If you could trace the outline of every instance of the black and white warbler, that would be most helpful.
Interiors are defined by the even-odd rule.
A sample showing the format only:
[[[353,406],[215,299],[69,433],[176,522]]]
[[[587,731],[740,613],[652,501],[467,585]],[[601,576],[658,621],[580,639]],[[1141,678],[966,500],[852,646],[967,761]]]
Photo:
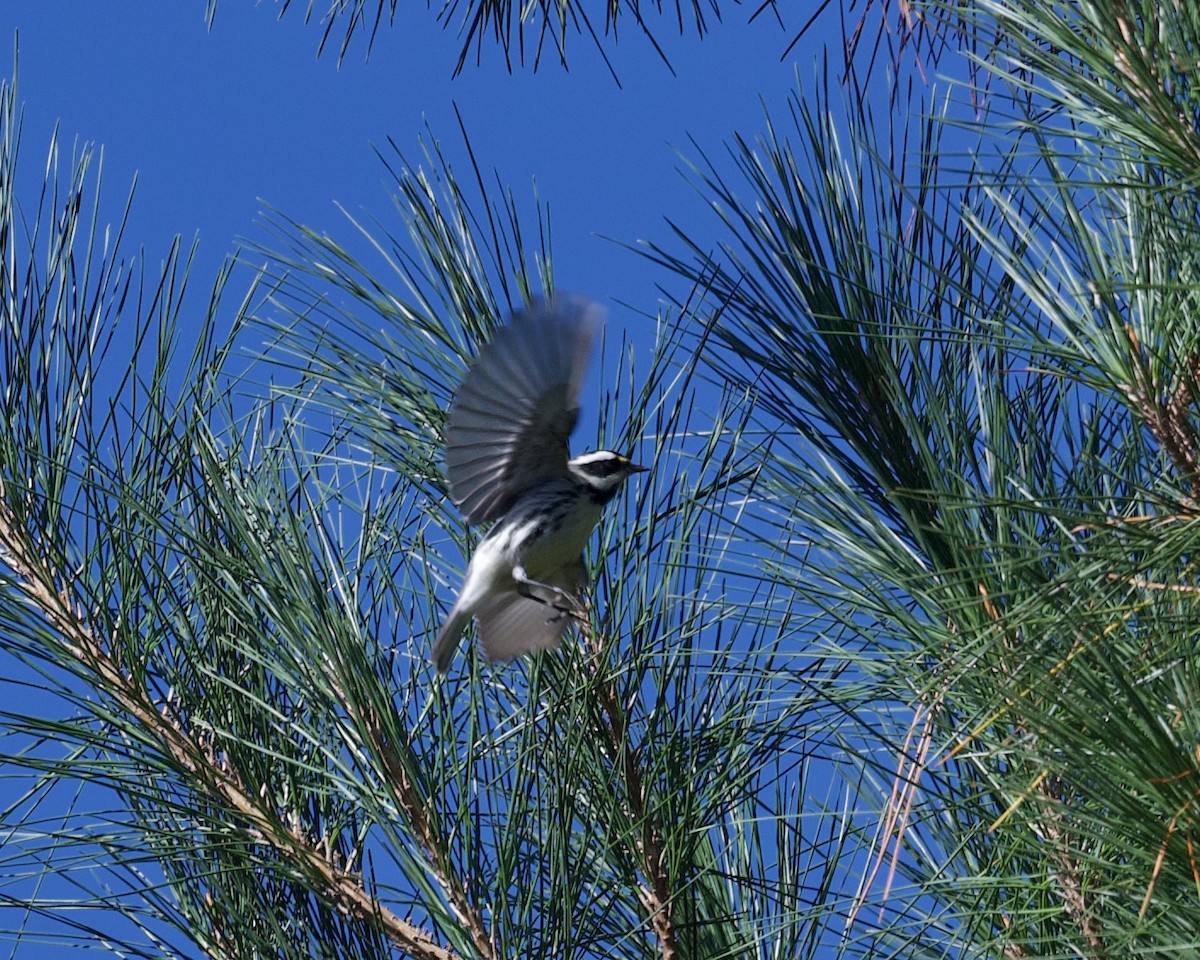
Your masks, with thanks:
[[[482,648],[489,660],[509,661],[524,653],[557,646],[572,615],[582,610],[581,594],[586,585],[583,552],[605,504],[615,497],[630,474],[647,469],[612,451],[600,450],[569,459],[568,440],[579,418],[578,400],[595,336],[604,319],[601,307],[585,298],[558,295],[522,310],[484,347],[453,399],[445,429],[445,455],[451,498],[470,524],[496,521],[471,558],[461,591],[432,648],[432,659],[439,672],[446,673],[468,624],[475,619]]]

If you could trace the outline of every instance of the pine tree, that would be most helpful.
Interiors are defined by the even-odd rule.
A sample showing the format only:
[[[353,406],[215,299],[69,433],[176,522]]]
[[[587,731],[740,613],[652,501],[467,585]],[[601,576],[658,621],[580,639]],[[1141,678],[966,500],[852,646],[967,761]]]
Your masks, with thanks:
[[[471,358],[513,308],[555,285],[548,212],[474,171],[458,180],[431,136],[419,151],[385,158],[398,220],[351,224],[340,239],[276,214],[262,243],[197,296],[190,253],[177,244],[158,270],[126,254],[122,230],[96,222],[99,175],[89,150],[63,163],[55,145],[39,196],[19,194],[20,109],[13,83],[0,96],[0,644],[13,667],[0,713],[4,821],[2,925],[25,945],[108,945],[134,957],[1068,957],[1189,956],[1200,940],[1200,722],[1190,533],[1200,495],[1197,431],[1200,102],[1194,89],[1200,20],[1187,4],[985,2],[907,7],[895,56],[878,59],[857,33],[758,135],[693,148],[693,179],[711,229],[679,228],[634,251],[660,267],[666,305],[640,318],[656,331],[651,355],[608,342],[584,445],[633,450],[655,469],[607,512],[591,554],[590,619],[561,650],[497,670],[473,654],[437,682],[426,653],[476,537],[449,503],[439,456],[444,411]],[[543,8],[564,57],[571,7]]]

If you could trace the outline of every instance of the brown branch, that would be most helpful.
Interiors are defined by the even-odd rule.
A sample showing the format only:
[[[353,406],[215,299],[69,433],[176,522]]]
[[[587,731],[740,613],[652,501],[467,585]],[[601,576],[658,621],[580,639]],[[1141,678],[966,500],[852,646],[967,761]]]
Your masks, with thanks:
[[[439,834],[432,826],[427,802],[413,781],[392,739],[387,736],[382,719],[368,704],[361,718],[371,741],[380,756],[389,780],[430,865],[445,893],[452,910],[470,933],[472,940],[481,956],[490,958],[498,956],[481,913],[468,894],[467,890],[450,864]],[[339,689],[338,694],[347,713],[354,716],[353,708]]]
[[[639,887],[638,896],[657,939],[663,960],[677,960],[680,956],[674,919],[672,893],[666,871],[665,853],[661,833],[647,813],[648,798],[638,761],[638,751],[627,740],[627,727],[624,713],[611,682],[601,677],[597,666],[601,647],[585,618],[577,618],[588,662],[593,665],[592,671],[597,697],[605,718],[605,733],[615,760],[620,763],[620,770],[628,800],[628,813],[631,819],[640,825],[641,836],[636,845],[645,881]]]
[[[1112,581],[1124,582],[1133,587],[1150,591],[1157,591],[1175,593],[1200,593],[1200,586],[1183,584],[1169,584],[1157,581],[1153,581],[1141,576],[1128,576],[1115,573],[1108,573],[1105,578]]]
[[[1084,886],[1078,862],[1071,852],[1068,831],[1063,827],[1061,783],[1058,777],[1043,769],[1026,789],[989,827],[989,832],[996,831],[1031,797],[1040,797],[1039,814],[1031,819],[1030,827],[1041,833],[1051,846],[1051,855],[1057,863],[1060,894],[1067,914],[1076,924],[1091,949],[1094,960],[1103,960],[1107,955],[1107,947],[1084,896]],[[1005,706],[989,717],[951,751],[948,758],[954,756],[982,730],[1016,707],[1018,702],[1034,692],[1034,686],[1027,686],[1016,700],[1006,698]],[[1084,634],[1075,637],[1070,650],[1049,672],[1049,676],[1056,677],[1088,646]],[[993,622],[1001,622],[1001,612],[992,602],[985,585],[980,584],[979,588],[985,612]],[[1019,957],[1027,955],[1023,947],[1011,940],[1005,949],[1006,956]],[[1012,927],[1011,920],[1001,913],[1001,924],[1007,933]],[[1014,722],[1014,729],[1023,735],[1028,731],[1019,719]],[[1011,671],[1002,667],[1006,676],[1011,676]]]
[[[1090,956],[1096,960],[1104,960],[1108,954],[1106,942],[1102,937],[1084,896],[1084,885],[1077,862],[1070,852],[1070,839],[1063,825],[1060,811],[1063,801],[1059,793],[1060,782],[1056,776],[1042,778],[1036,788],[1046,802],[1042,804],[1044,815],[1040,820],[1041,830],[1052,845],[1052,854],[1059,867],[1058,872],[1060,891],[1067,913],[1078,926],[1091,951]]]
[[[457,955],[438,944],[427,932],[401,918],[377,901],[364,887],[359,876],[341,867],[310,838],[282,824],[277,815],[248,789],[226,760],[217,760],[211,746],[191,738],[169,708],[157,709],[143,688],[126,674],[94,633],[66,589],[52,589],[56,574],[22,534],[0,483],[0,561],[13,572],[9,580],[44,617],[62,639],[67,652],[94,673],[96,687],[112,698],[118,708],[136,720],[209,798],[235,812],[246,822],[245,833],[256,842],[268,845],[290,861],[298,874],[316,879],[319,894],[343,913],[380,931],[393,944],[419,960],[456,960]]]
[[[1187,507],[1196,508],[1195,500],[1200,497],[1200,447],[1190,418],[1195,399],[1197,379],[1200,374],[1200,355],[1194,354],[1188,358],[1186,368],[1180,372],[1169,400],[1163,401],[1151,382],[1147,369],[1142,360],[1143,348],[1133,328],[1127,325],[1126,332],[1132,350],[1133,382],[1125,386],[1124,393],[1155,439],[1166,452],[1178,471],[1188,482],[1192,492]]]
[[[846,930],[852,928],[891,850],[889,870],[882,895],[885,901],[890,894],[915,800],[919,792],[921,776],[928,767],[928,755],[932,742],[936,717],[942,705],[944,691],[938,691],[931,705],[918,704],[906,735],[906,739],[898,754],[891,792],[884,807],[872,854],[872,861],[863,876],[845,923]],[[915,736],[918,744],[910,760],[910,750]]]

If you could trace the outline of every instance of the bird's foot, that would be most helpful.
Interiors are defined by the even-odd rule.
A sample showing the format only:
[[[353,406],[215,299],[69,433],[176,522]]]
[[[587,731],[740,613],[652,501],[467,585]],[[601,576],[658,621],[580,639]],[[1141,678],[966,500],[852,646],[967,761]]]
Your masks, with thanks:
[[[529,577],[523,567],[518,566],[513,568],[513,577],[517,585],[517,592],[520,596],[548,606],[555,612],[547,619],[546,623],[555,623],[568,616],[579,618],[584,614],[583,603],[574,595],[560,587],[535,580]],[[549,594],[549,598],[536,593],[535,589]]]

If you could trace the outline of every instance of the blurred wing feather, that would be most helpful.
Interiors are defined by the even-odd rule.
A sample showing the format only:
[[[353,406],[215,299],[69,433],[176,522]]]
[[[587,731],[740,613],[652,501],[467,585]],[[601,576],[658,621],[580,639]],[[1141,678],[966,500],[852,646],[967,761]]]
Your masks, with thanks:
[[[482,649],[489,660],[507,662],[525,653],[557,647],[571,619],[565,615],[557,615],[554,607],[525,598],[515,593],[508,593],[499,597],[477,614],[478,636]]]
[[[569,458],[568,439],[579,417],[578,400],[595,336],[604,316],[601,307],[584,297],[560,296],[537,302],[518,314],[481,351],[453,400],[446,426],[446,461],[451,497],[470,523],[481,523],[501,517],[524,491],[564,472]]]

